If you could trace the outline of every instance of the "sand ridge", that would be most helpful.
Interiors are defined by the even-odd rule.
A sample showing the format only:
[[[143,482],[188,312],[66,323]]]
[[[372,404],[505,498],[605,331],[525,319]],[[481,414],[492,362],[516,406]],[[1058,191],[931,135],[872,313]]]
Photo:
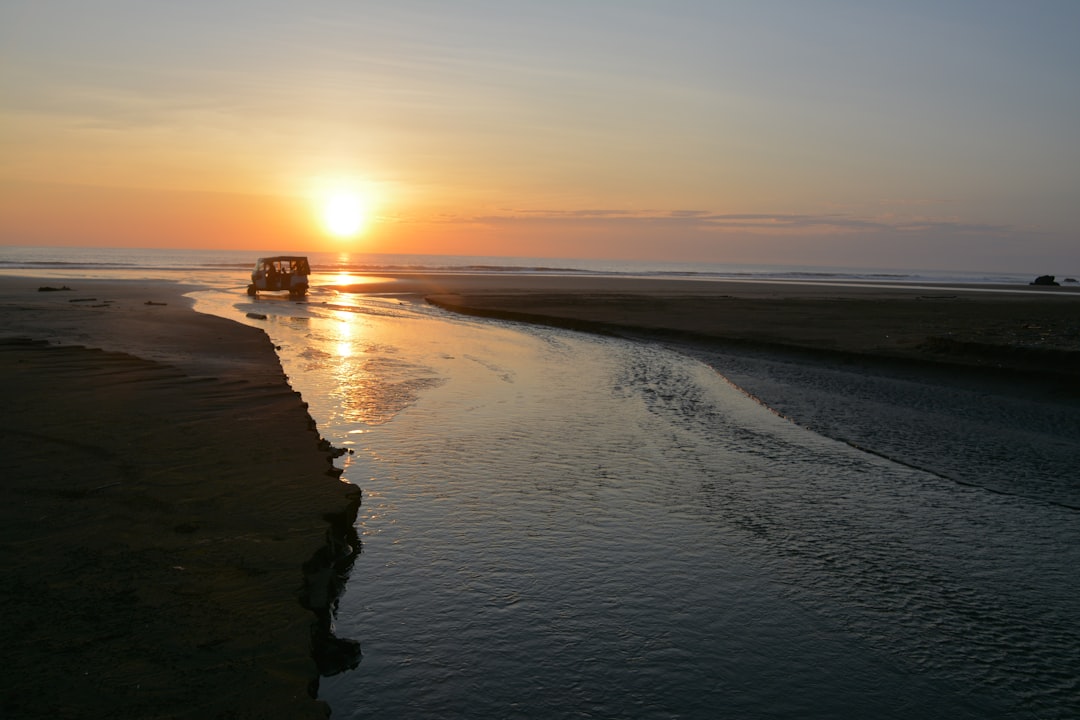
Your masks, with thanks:
[[[4,479],[0,548],[6,569],[4,655],[8,671],[1,682],[3,715],[15,717],[325,717],[327,710],[310,695],[318,673],[313,653],[313,630],[322,625],[332,589],[310,583],[333,584],[356,548],[347,546],[360,490],[339,480],[302,400],[288,386],[269,339],[258,329],[195,313],[174,288],[96,285],[94,294],[114,300],[94,307],[4,280],[0,353],[0,385],[9,410],[0,421],[0,472]]]
[[[643,283],[627,285],[623,292],[549,292],[515,293],[480,291],[427,295],[428,302],[457,312],[558,325],[589,331],[653,336],[729,347],[828,353],[870,361],[876,359],[908,360],[952,366],[1050,374],[1072,377],[1080,374],[1080,295],[1074,293],[1042,294],[994,294],[944,288],[931,292],[916,288],[821,287],[765,284],[745,290],[750,284],[718,283],[706,293],[700,283],[694,292],[677,292]]]

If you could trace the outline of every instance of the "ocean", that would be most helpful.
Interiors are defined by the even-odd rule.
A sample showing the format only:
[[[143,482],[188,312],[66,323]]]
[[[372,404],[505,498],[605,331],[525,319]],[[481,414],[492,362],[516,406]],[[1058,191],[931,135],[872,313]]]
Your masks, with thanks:
[[[1005,416],[981,416],[979,390],[956,384],[948,398],[912,379],[770,367],[767,359],[709,357],[655,344],[455,315],[408,297],[343,293],[319,286],[319,278],[397,270],[491,273],[586,273],[806,281],[1028,283],[1028,276],[805,268],[695,266],[511,259],[311,256],[316,277],[307,301],[244,294],[253,253],[0,249],[0,272],[58,277],[161,278],[194,283],[196,309],[263,328],[274,342],[290,382],[304,397],[323,437],[351,452],[340,459],[346,479],[364,489],[357,525],[362,545],[336,612],[335,633],[362,644],[360,663],[319,682],[335,718],[836,718],[1070,718],[1080,715],[1080,536],[1075,473],[1080,422],[1068,405],[1005,403]],[[747,393],[766,368],[770,382],[788,373],[774,404]],[[870,437],[885,430],[891,437],[867,443],[844,436]]]
[[[755,265],[540,258],[287,252],[266,251],[138,249],[125,248],[0,247],[0,272],[39,270],[59,278],[70,272],[73,277],[110,277],[127,272],[143,276],[184,278],[196,273],[200,276],[236,275],[242,283],[258,255],[303,254],[309,256],[314,273],[328,275],[345,273],[374,274],[380,272],[431,272],[525,274],[560,274],[738,280],[761,280],[924,284],[947,283],[1027,285],[1034,277],[1031,273],[971,270],[967,271],[768,265]]]

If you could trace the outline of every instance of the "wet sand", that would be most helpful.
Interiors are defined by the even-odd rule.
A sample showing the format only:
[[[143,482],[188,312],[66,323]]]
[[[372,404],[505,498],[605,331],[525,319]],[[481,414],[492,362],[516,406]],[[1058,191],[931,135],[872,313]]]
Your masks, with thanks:
[[[312,649],[353,649],[326,636],[329,608],[338,574],[348,568],[359,489],[341,482],[300,397],[289,388],[269,339],[257,329],[193,312],[179,285],[66,280],[73,289],[39,293],[40,286],[62,287],[63,281],[0,277],[0,379],[6,410],[0,423],[0,466],[4,500],[0,507],[0,553],[5,568],[0,713],[5,717],[87,718],[92,717],[326,717],[327,709],[310,694],[319,674]]]

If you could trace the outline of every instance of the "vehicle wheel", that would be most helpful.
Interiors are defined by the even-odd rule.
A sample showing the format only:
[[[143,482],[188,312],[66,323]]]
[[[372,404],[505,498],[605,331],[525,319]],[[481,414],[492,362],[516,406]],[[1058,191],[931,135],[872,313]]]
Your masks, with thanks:
[[[249,284],[247,288],[247,294],[250,296],[255,296],[256,294],[256,286],[253,284]]]

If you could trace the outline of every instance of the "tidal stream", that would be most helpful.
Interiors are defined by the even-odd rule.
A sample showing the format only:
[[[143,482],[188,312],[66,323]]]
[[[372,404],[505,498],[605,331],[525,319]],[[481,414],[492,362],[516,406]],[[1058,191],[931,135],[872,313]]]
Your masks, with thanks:
[[[336,633],[361,642],[364,657],[354,670],[321,680],[320,693],[337,718],[1065,718],[1080,715],[1080,528],[1075,510],[1040,498],[1006,494],[955,482],[864,451],[798,426],[755,401],[702,361],[655,345],[452,315],[410,298],[314,293],[307,304],[209,291],[197,295],[200,309],[263,327],[278,346],[283,367],[327,439],[354,452],[344,457],[345,477],[365,491],[358,524],[363,546],[336,614]]]

